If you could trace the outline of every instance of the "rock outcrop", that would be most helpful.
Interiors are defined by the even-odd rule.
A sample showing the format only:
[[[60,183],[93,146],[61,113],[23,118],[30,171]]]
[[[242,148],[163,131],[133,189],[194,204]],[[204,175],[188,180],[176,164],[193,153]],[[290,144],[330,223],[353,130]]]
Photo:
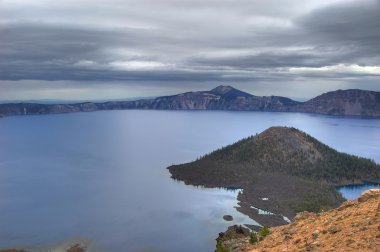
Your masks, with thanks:
[[[233,228],[225,232],[229,235],[220,234],[218,238],[218,246],[223,247],[235,252],[278,252],[317,251],[346,252],[350,251],[371,252],[376,252],[380,251],[380,189],[374,189],[364,193],[358,200],[351,200],[345,202],[338,208],[317,214],[300,213],[292,224],[270,228],[270,234],[255,244],[250,244],[248,234],[244,238],[241,232],[236,232]],[[238,235],[239,239],[234,238]],[[233,232],[238,233],[236,236]]]

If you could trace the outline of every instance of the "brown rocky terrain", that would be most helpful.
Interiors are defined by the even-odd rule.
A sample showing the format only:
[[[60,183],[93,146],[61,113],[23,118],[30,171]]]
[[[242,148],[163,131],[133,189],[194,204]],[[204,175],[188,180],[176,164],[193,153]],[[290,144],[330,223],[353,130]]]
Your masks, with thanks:
[[[244,252],[288,252],[307,251],[346,252],[350,251],[365,252],[380,252],[380,189],[372,189],[365,192],[356,200],[350,200],[345,202],[338,208],[317,214],[308,212],[302,212],[297,214],[293,223],[287,225],[270,228],[269,235],[261,239],[257,244],[249,244],[249,236],[246,230],[237,227],[231,228],[225,233],[220,234],[218,240],[219,246],[223,246],[225,251]]]
[[[45,114],[79,112],[87,112],[101,110],[144,109],[171,110],[228,110],[251,111],[295,112],[312,113],[335,115],[340,115],[380,117],[380,92],[367,91],[355,89],[349,90],[339,90],[326,93],[305,102],[299,102],[285,97],[277,96],[257,96],[241,91],[230,86],[219,86],[211,90],[205,91],[188,92],[176,95],[159,97],[152,99],[142,99],[134,101],[113,101],[101,103],[87,102],[72,104],[48,104],[26,103],[14,103],[0,104],[0,116]]]

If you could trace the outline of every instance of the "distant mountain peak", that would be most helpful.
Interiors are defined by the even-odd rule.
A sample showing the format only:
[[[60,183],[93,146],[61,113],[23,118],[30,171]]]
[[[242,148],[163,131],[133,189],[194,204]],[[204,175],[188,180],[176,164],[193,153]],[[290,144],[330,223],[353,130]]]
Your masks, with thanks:
[[[232,90],[238,90],[232,87],[233,86],[225,85],[220,85],[215,88],[211,90],[210,91],[214,93],[223,94],[225,94],[231,91]]]
[[[252,96],[251,94],[244,92],[233,87],[228,85],[220,85],[215,88],[209,91],[211,92],[211,93],[223,96],[235,96],[233,97],[240,96]]]

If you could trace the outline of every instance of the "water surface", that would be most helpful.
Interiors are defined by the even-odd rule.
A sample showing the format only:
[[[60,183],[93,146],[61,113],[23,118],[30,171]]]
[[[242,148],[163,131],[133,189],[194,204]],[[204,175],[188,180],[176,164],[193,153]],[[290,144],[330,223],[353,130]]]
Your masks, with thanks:
[[[34,116],[7,117],[0,120],[0,248],[26,246],[34,248],[72,239],[84,239],[107,251],[142,251],[147,248],[156,251],[214,251],[216,235],[232,224],[254,223],[235,210],[237,191],[218,189],[205,189],[188,186],[170,179],[166,166],[191,161],[204,154],[240,139],[260,132],[271,126],[293,126],[305,131],[325,143],[341,151],[370,158],[380,163],[380,120],[369,119],[333,117],[291,113],[238,112],[206,111],[98,111],[100,112]],[[226,222],[222,218],[227,213],[236,219],[232,222]]]
[[[342,186],[338,186],[337,189],[342,195],[345,199],[350,200],[357,199],[363,192],[367,190],[376,188],[380,189],[380,184],[376,183],[366,182],[362,184],[355,184]]]

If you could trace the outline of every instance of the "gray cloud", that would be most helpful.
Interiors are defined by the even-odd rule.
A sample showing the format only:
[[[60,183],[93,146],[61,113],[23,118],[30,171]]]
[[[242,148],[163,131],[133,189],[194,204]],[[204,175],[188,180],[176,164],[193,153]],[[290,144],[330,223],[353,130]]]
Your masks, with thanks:
[[[279,1],[242,0],[238,2],[229,0],[189,1],[161,0],[95,1],[85,0],[60,2],[48,0],[37,0],[32,2],[14,1],[0,1],[0,89],[9,87],[1,87],[1,81],[22,81],[29,80],[77,82],[87,86],[92,82],[102,82],[107,85],[112,82],[124,82],[124,86],[149,86],[153,85],[171,86],[176,90],[195,82],[203,83],[206,88],[218,82],[246,86],[250,83],[295,83],[306,86],[308,82],[325,80],[331,84],[331,80],[352,82],[353,77],[360,89],[360,79],[367,84],[373,82],[373,89],[379,89],[380,41],[380,0],[353,1],[337,0],[332,5],[330,1],[299,1],[295,0]],[[301,78],[305,79],[303,85],[296,81]],[[339,86],[332,84],[327,89],[334,89]],[[268,92],[273,92],[268,84]]]
[[[254,55],[250,55],[226,57],[202,58],[195,59],[191,62],[196,65],[196,64],[212,66],[222,66],[231,67],[237,69],[246,69],[265,68],[274,69],[272,68],[293,67],[319,67],[324,66],[329,63],[323,57],[311,53],[293,52],[266,52],[264,53],[259,53]]]
[[[315,43],[315,48],[326,52],[335,51],[334,60],[343,63],[350,63],[364,65],[380,65],[380,57],[379,53],[380,49],[380,1],[368,1],[360,2],[356,1],[349,4],[338,4],[330,6],[327,8],[317,10],[301,18],[297,19],[298,24],[308,33],[308,37],[313,39],[310,43]]]
[[[218,66],[247,69],[252,68],[273,68],[296,67],[318,67],[329,66],[339,64],[356,64],[364,66],[380,65],[380,1],[366,1],[367,5],[362,2],[354,2],[347,4],[338,4],[315,10],[292,20],[294,26],[268,31],[262,31],[257,34],[258,38],[256,42],[253,35],[251,43],[264,47],[265,44],[270,46],[270,50],[263,48],[267,52],[255,52],[251,54],[245,54],[234,56],[219,56],[195,58],[190,61],[194,64],[200,64],[206,66]]]

